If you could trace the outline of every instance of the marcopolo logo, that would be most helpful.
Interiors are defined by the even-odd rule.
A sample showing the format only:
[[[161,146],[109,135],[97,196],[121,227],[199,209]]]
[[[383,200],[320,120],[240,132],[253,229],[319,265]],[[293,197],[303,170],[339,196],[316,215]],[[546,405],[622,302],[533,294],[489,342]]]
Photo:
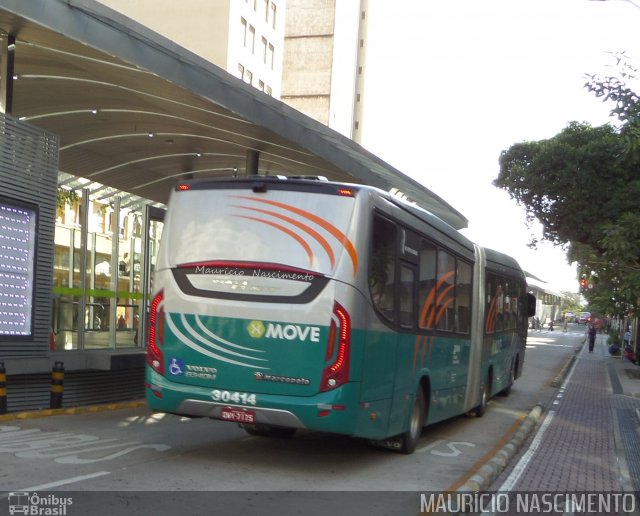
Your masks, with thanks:
[[[294,341],[294,340],[316,342],[320,342],[320,328],[315,326],[311,326],[291,324],[273,323],[270,322],[265,324],[263,321],[252,320],[248,326],[248,333],[253,338],[263,338]]]
[[[72,505],[73,501],[71,497],[63,497],[52,494],[42,495],[37,493],[21,492],[10,492],[8,496],[9,510],[10,515],[19,514],[39,516],[63,516],[67,515],[67,507]]]

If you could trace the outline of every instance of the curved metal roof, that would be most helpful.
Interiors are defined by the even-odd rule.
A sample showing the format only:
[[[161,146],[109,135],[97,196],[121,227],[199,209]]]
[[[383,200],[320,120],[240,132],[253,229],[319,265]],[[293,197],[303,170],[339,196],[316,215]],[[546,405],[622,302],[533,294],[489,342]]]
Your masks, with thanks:
[[[60,136],[60,171],[164,204],[172,186],[181,178],[245,175],[248,150],[259,153],[259,174],[322,175],[332,180],[370,184],[386,190],[396,189],[412,201],[431,211],[457,229],[467,226],[466,218],[434,193],[347,138],[237,79],[218,67],[122,15],[92,0],[0,0],[0,31],[15,37],[12,115]]]

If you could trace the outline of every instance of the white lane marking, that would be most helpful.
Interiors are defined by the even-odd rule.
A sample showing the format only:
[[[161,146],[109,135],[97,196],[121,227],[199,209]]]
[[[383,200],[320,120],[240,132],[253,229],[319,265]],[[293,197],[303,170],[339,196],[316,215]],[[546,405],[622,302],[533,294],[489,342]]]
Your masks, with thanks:
[[[523,455],[509,476],[501,486],[499,489],[500,492],[507,492],[512,490],[515,484],[519,479],[523,472],[526,468],[539,445],[546,430],[554,417],[555,411],[550,411],[543,422],[530,447]]]
[[[107,471],[100,471],[94,473],[80,476],[72,477],[54,482],[13,490],[14,491],[27,492],[45,490],[73,483],[79,482],[90,479],[111,474]],[[0,496],[0,498],[7,498],[8,494],[6,495]]]
[[[431,454],[440,456],[445,457],[456,457],[463,453],[458,447],[457,445],[462,445],[471,447],[475,447],[476,445],[472,443],[466,442],[450,442],[445,445],[450,451],[446,452],[434,450],[431,451]]]
[[[445,440],[437,440],[423,447],[418,448],[414,451],[417,453],[422,453],[426,452],[435,447],[445,442]]]

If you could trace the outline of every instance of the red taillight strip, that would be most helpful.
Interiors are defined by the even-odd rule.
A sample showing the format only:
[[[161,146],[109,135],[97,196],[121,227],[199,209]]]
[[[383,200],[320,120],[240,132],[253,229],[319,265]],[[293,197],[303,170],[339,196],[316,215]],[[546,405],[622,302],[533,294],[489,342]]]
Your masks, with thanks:
[[[334,350],[334,340],[337,336],[338,341],[336,357],[333,363],[325,367],[322,376],[320,391],[326,391],[334,389],[348,382],[349,380],[349,374],[351,338],[351,319],[346,309],[336,302],[334,305],[333,315],[337,318],[339,327],[336,332],[336,323],[332,321],[327,344],[327,355],[329,355],[329,350]],[[326,358],[331,358],[332,354]]]
[[[348,313],[341,306],[336,303],[335,313],[338,317],[340,321],[339,343],[336,361],[328,368],[332,372],[337,372],[344,366],[345,362],[348,358],[347,354],[350,341],[350,322]]]
[[[164,374],[164,364],[163,353],[158,345],[163,345],[164,336],[163,333],[162,309],[160,305],[163,300],[163,293],[161,290],[152,300],[150,308],[150,314],[148,340],[146,359],[150,367],[160,374]]]

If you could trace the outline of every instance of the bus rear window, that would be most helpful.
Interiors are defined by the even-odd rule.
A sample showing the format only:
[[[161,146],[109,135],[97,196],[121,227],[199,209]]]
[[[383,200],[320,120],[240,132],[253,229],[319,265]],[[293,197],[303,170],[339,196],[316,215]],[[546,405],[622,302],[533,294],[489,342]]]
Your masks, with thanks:
[[[265,263],[225,262],[205,262],[182,265],[172,270],[176,283],[184,293],[200,297],[273,302],[305,303],[314,298],[326,284],[328,280],[325,276],[306,270]]]

